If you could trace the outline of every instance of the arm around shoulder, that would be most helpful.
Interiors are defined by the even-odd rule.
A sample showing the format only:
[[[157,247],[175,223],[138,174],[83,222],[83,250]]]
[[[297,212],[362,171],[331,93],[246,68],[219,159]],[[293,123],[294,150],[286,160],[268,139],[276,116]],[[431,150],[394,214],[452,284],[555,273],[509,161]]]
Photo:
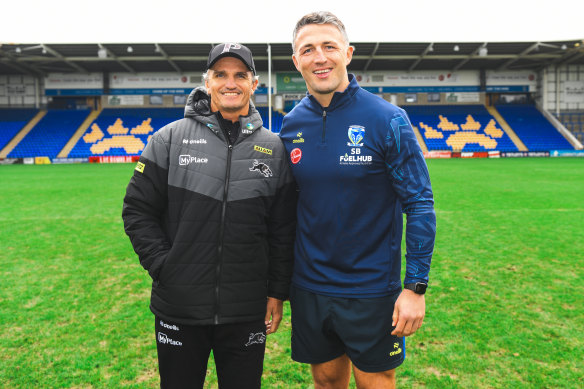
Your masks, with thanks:
[[[292,274],[294,242],[296,229],[296,207],[298,196],[296,185],[283,150],[283,155],[280,161],[280,174],[274,200],[271,207],[268,222],[268,237],[270,261],[268,275],[268,296],[281,300],[286,300],[288,297]]]

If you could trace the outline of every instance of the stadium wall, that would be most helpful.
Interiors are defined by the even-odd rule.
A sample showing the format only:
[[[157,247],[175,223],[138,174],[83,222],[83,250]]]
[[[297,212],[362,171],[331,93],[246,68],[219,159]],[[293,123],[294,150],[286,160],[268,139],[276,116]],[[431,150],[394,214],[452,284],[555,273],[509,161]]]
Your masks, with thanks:
[[[186,103],[187,94],[166,95],[117,95],[105,95],[100,97],[100,103],[103,108],[173,108],[184,107]]]
[[[584,110],[584,65],[565,65],[557,67],[550,67],[537,73],[529,70],[519,71],[486,71],[485,87],[481,88],[480,71],[459,71],[455,72],[435,70],[406,72],[385,71],[355,72],[362,87],[398,105],[421,104],[487,104],[485,96],[489,94],[532,94],[543,107],[553,113],[565,110]],[[185,104],[179,96],[185,96],[196,86],[202,85],[201,73],[180,74],[172,73],[113,73],[108,75],[108,82],[104,83],[103,74],[69,74],[53,73],[41,79],[30,76],[18,76],[0,75],[0,107],[45,107],[55,99],[82,97],[92,98],[103,107],[121,106],[134,107],[175,107]],[[284,103],[300,99],[306,91],[304,82],[298,72],[272,74],[272,83],[275,93],[282,97]],[[256,94],[258,106],[267,106],[268,73],[260,73],[260,87]],[[108,95],[103,94],[105,83],[109,87]]]
[[[0,107],[13,107],[17,108],[28,107],[34,107],[38,108],[41,104],[46,104],[46,97],[44,97],[43,80],[27,75],[0,75]]]
[[[566,111],[584,111],[584,65],[563,65],[561,66],[551,66],[543,70],[540,77],[541,83],[539,88],[540,94],[540,98],[543,108],[557,115]]]

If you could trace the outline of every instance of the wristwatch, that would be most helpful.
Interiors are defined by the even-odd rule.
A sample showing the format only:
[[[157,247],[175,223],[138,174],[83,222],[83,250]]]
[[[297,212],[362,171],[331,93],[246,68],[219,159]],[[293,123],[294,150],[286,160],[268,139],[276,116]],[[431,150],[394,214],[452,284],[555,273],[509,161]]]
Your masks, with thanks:
[[[404,285],[404,288],[407,289],[414,291],[416,294],[420,294],[421,295],[425,294],[427,287],[427,283],[417,282],[415,283],[409,283]]]

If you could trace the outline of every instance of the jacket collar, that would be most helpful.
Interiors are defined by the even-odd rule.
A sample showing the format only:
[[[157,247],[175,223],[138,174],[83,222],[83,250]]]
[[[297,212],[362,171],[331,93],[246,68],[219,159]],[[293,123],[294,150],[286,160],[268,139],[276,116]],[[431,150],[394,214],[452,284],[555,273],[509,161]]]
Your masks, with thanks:
[[[349,84],[345,90],[341,92],[335,92],[331,101],[329,105],[326,109],[326,111],[332,111],[342,106],[350,101],[355,94],[360,88],[358,84],[354,75],[350,73],[348,76],[349,80]],[[316,99],[316,98],[307,91],[307,95],[312,105],[320,111],[325,110]]]

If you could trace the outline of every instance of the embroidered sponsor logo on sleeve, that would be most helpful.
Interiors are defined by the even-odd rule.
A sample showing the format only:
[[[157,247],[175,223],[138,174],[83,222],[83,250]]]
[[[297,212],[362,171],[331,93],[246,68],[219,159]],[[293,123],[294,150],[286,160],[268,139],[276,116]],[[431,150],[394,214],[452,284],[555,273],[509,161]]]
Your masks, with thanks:
[[[141,173],[143,173],[145,168],[145,164],[141,162],[137,162],[137,164],[135,168],[135,170]]]
[[[256,145],[254,145],[254,150],[256,151],[270,155],[272,155],[272,151],[273,150],[269,149]]]

